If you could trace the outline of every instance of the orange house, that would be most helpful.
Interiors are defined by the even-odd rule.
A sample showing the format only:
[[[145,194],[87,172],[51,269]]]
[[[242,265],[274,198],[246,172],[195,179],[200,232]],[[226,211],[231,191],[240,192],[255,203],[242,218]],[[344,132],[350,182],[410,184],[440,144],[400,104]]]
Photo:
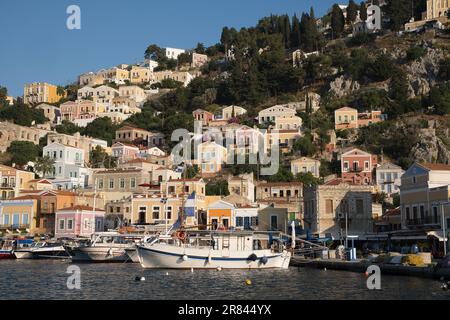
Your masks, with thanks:
[[[227,229],[235,226],[235,206],[232,204],[222,200],[218,200],[220,201],[215,202],[208,206],[207,211],[207,218],[209,229],[214,230],[219,228],[223,228]]]

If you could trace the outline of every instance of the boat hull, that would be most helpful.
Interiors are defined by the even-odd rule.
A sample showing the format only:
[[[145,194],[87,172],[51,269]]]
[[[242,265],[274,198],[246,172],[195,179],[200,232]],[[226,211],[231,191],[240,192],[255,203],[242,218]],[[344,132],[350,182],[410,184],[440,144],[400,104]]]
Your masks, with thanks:
[[[125,250],[129,260],[134,263],[138,263],[140,262],[136,247],[131,249],[127,249]]]
[[[125,262],[130,259],[127,254],[123,248],[118,249],[116,248],[94,247],[85,247],[81,248],[77,248],[72,251],[72,261],[100,262]]]
[[[13,250],[0,250],[0,259],[14,259],[14,257]]]
[[[30,250],[17,250],[13,252],[16,259],[32,259],[33,257],[32,251]]]
[[[285,251],[280,253],[275,253],[270,250],[260,250],[252,252],[244,252],[232,255],[222,254],[206,249],[192,249],[166,245],[160,245],[156,244],[151,246],[138,246],[137,251],[141,266],[145,268],[180,269],[216,269],[220,268],[225,269],[288,269],[291,256],[290,252]],[[252,253],[256,255],[254,261],[248,259]]]

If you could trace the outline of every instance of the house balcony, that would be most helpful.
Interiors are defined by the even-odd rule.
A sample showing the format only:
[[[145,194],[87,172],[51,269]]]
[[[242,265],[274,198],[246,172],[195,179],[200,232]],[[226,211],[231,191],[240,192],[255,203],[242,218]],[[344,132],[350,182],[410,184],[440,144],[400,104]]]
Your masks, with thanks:
[[[2,224],[1,226],[0,224],[0,229],[3,230],[7,230],[5,229],[12,230],[20,229],[23,230],[31,227],[30,226],[29,224]]]
[[[0,188],[5,188],[9,189],[17,187],[16,186],[16,184],[14,183],[2,183],[0,186]]]
[[[436,218],[432,217],[423,217],[425,218],[406,219],[406,224],[408,228],[423,228],[427,227],[434,228],[440,228],[441,221],[440,221],[439,217]]]
[[[41,208],[40,213],[42,214],[46,214],[50,215],[51,214],[55,214],[55,209],[51,208]]]

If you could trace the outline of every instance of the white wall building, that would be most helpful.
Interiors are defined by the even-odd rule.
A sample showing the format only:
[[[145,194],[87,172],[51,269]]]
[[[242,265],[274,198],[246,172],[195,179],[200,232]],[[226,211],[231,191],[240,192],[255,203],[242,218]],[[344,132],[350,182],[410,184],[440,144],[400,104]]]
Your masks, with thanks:
[[[63,185],[65,189],[69,189],[81,187],[82,188],[87,187],[90,173],[90,170],[84,166],[84,151],[81,149],[57,143],[51,143],[43,148],[43,155],[48,156],[55,161],[53,168],[53,172],[46,173],[45,178],[53,179],[52,183],[55,184],[61,188],[58,181],[64,181]]]
[[[170,59],[177,59],[179,55],[186,52],[187,51],[183,49],[171,48],[167,47],[163,49],[164,51],[165,56]]]

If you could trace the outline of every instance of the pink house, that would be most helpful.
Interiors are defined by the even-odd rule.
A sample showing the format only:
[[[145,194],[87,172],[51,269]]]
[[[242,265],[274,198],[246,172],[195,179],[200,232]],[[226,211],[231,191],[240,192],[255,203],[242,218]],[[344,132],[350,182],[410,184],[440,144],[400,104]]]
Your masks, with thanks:
[[[56,218],[55,229],[55,238],[68,237],[90,237],[95,232],[104,231],[104,221],[105,211],[101,209],[94,209],[91,207],[79,205],[62,209],[56,211],[55,220]]]
[[[355,148],[346,152],[341,155],[341,173],[343,181],[353,184],[364,185],[372,184],[373,178],[373,171],[377,166],[377,156],[363,151],[359,149]]]
[[[214,115],[211,113],[207,111],[200,109],[196,109],[198,110],[193,111],[193,116],[195,120],[200,121],[201,121],[204,126],[207,126],[213,119],[214,121]]]
[[[116,142],[116,143],[112,145],[111,150],[112,148],[112,155],[118,159],[119,163],[121,163],[132,160],[137,158],[139,153],[139,148],[133,145],[121,142]]]

